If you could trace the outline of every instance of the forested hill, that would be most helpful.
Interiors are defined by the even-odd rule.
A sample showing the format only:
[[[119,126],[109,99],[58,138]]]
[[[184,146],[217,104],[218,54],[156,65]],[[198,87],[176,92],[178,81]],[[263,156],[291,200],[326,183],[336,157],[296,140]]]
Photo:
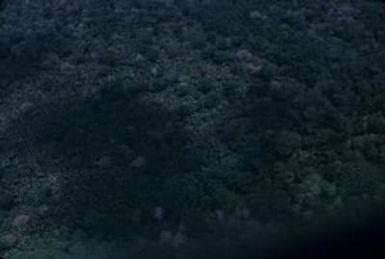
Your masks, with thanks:
[[[298,232],[325,222],[345,222],[347,226],[366,221],[371,212],[383,208],[385,200],[385,10],[384,2],[371,0],[295,0],[291,1],[257,0],[65,0],[5,0],[0,10],[0,251],[9,252],[10,258],[42,258],[54,253],[57,258],[127,258],[151,258],[153,251],[166,257],[201,258],[198,251],[222,251],[230,257],[243,246],[254,246],[276,241],[286,232]],[[34,251],[28,249],[47,246],[51,248]]]

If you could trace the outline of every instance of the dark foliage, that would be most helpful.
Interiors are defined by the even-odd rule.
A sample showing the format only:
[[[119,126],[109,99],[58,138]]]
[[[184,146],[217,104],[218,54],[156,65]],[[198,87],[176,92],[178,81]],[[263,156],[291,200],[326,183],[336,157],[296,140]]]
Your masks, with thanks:
[[[273,232],[274,227],[302,226],[326,217],[362,218],[363,207],[380,208],[385,201],[385,84],[385,10],[379,1],[348,0],[343,2],[306,0],[300,1],[167,0],[103,1],[98,0],[76,1],[31,1],[15,0],[4,5],[0,15],[0,159],[0,185],[7,187],[0,190],[0,217],[9,223],[12,213],[29,213],[37,226],[24,235],[56,230],[61,234],[83,231],[93,236],[116,237],[135,232],[149,236],[162,233],[161,241],[173,246],[175,241],[166,230],[170,229],[185,243],[184,235],[191,236],[193,247],[203,235],[210,241],[218,239],[236,243],[254,238],[257,232]],[[2,227],[0,237],[9,232],[9,228]],[[44,205],[45,213],[36,208]]]

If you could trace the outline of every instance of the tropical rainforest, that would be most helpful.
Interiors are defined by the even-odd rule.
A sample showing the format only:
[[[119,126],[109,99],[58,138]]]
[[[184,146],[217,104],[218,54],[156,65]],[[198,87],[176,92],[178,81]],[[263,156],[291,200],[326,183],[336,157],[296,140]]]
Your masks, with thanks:
[[[4,0],[0,9],[0,258],[38,259],[43,258],[114,258],[236,258],[240,250],[260,246],[261,259],[269,246],[281,252],[292,237],[320,229],[332,234],[342,222],[347,225],[361,224],[381,213],[385,204],[385,6],[383,2],[372,0],[239,0],[65,0]]]

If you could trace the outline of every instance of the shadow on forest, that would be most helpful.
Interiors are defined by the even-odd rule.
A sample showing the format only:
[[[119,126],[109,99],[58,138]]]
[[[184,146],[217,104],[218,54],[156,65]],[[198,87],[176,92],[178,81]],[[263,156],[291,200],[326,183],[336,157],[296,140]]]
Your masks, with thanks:
[[[24,141],[44,154],[43,166],[57,168],[60,172],[60,185],[62,190],[55,204],[58,222],[89,231],[97,231],[108,232],[118,230],[123,230],[122,226],[137,225],[138,222],[153,220],[151,213],[154,207],[173,198],[165,190],[164,183],[175,174],[181,174],[194,170],[200,166],[199,158],[189,148],[189,138],[182,126],[182,118],[155,105],[148,105],[135,95],[117,91],[109,90],[101,93],[97,98],[71,102],[63,105],[51,104],[52,107],[37,108],[21,117],[13,126]]]

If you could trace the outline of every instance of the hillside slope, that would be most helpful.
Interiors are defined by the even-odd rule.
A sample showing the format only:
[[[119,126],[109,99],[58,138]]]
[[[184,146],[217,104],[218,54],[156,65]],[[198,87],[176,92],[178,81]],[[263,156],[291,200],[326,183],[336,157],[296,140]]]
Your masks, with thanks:
[[[329,219],[341,218],[352,224],[366,220],[367,212],[383,207],[385,196],[385,9],[380,1],[309,1],[232,1],[228,0],[176,1],[171,0],[107,1],[14,0],[7,3],[0,16],[0,250],[29,248],[32,240],[90,240],[119,240],[127,236],[156,249],[190,249],[205,243],[214,245],[221,242],[237,245],[263,233],[274,236],[286,227],[301,228]]]

